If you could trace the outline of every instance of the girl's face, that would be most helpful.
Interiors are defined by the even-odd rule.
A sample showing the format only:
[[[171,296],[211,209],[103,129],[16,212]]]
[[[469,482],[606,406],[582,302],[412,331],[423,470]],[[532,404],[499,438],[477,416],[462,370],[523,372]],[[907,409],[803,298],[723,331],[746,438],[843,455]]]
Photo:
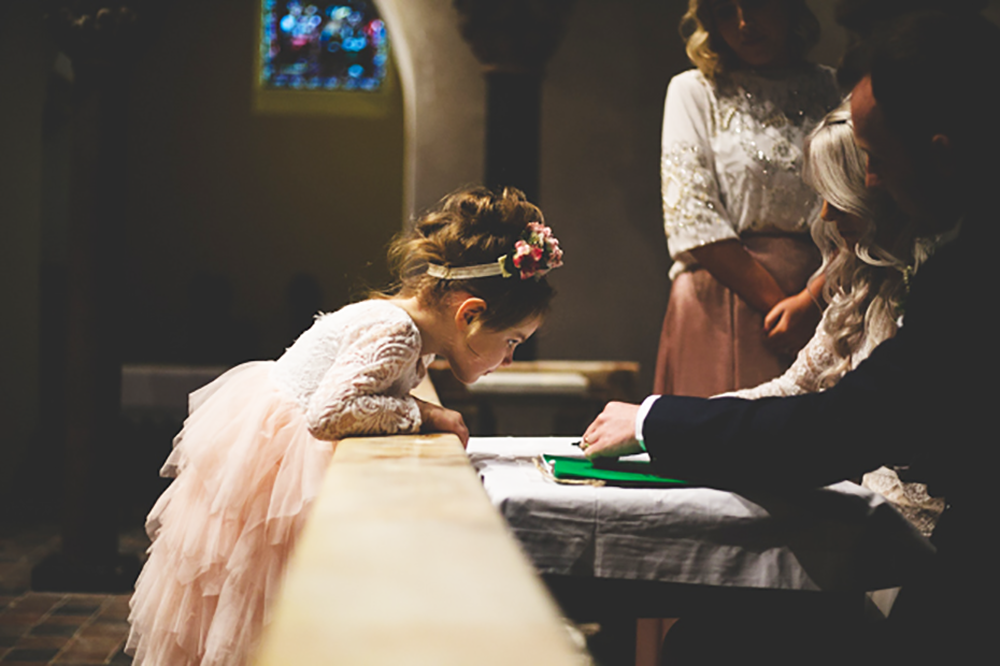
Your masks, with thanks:
[[[513,360],[514,349],[529,338],[537,329],[542,321],[541,316],[530,318],[512,327],[500,330],[494,330],[479,324],[474,313],[468,319],[466,313],[459,312],[458,335],[447,356],[453,374],[464,384],[470,384],[500,367],[510,365]]]
[[[709,2],[718,33],[743,64],[752,68],[763,68],[787,66],[790,62],[788,47],[791,22],[785,7],[785,0],[704,0]]]
[[[824,200],[820,215],[823,220],[835,224],[839,234],[844,240],[848,248],[853,249],[860,240],[865,231],[865,223],[858,217],[852,214],[842,211]]]

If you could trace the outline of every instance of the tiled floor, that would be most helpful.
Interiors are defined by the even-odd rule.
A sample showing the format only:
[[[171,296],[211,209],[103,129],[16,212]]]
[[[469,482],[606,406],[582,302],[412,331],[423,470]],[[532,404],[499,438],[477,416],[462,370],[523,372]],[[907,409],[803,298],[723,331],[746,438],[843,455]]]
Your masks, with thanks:
[[[133,661],[121,651],[127,634],[128,595],[34,592],[29,589],[31,570],[42,558],[58,549],[60,542],[57,529],[51,526],[39,526],[24,529],[0,538],[0,666],[44,666],[49,664],[65,666],[127,665]],[[121,550],[128,552],[142,552],[146,546],[145,537],[140,530],[121,535]]]
[[[84,666],[112,664],[131,664],[133,660],[121,651],[127,632],[128,596],[26,592],[18,596],[0,596],[0,664],[7,666],[39,666],[49,664]]]

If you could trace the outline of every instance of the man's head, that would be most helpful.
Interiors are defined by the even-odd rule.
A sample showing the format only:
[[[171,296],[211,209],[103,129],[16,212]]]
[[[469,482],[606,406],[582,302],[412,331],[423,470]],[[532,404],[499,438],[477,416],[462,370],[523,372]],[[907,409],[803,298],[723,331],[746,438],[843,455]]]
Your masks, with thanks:
[[[977,15],[951,15],[928,13],[905,17],[875,39],[870,74],[857,83],[852,98],[852,113],[858,145],[868,154],[868,185],[886,189],[925,232],[943,231],[983,194],[982,183],[994,181],[1000,175],[993,157],[1000,146],[1000,133],[994,118],[996,101],[1000,96],[1000,82],[994,73],[1000,70],[1000,29]]]

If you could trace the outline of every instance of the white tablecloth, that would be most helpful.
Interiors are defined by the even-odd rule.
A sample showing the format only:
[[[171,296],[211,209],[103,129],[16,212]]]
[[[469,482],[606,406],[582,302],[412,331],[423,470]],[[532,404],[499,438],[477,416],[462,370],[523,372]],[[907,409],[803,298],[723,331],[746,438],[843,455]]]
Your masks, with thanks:
[[[755,588],[844,591],[880,589],[899,585],[932,557],[934,548],[882,497],[849,481],[826,488],[796,493],[735,493],[708,488],[684,487],[662,489],[603,487],[559,484],[543,476],[533,461],[540,453],[582,456],[570,438],[473,438],[469,441],[468,454],[490,497],[540,573]]]

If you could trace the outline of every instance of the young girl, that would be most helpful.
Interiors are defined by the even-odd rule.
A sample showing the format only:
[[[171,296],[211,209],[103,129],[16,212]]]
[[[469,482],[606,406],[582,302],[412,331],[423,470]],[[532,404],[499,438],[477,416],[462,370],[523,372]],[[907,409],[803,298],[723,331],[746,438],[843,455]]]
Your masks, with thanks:
[[[320,317],[277,361],[252,362],[238,366],[190,396],[190,414],[161,473],[176,478],[153,507],[146,525],[153,542],[132,598],[127,651],[135,655],[135,665],[235,665],[247,663],[264,626],[287,561],[339,438],[352,435],[448,431],[467,441],[468,433],[460,414],[413,398],[409,393],[423,377],[434,354],[445,357],[459,381],[469,383],[511,361],[514,348],[533,334],[548,308],[553,292],[543,275],[562,263],[562,252],[537,207],[512,188],[499,193],[477,188],[450,195],[392,244],[389,258],[398,281],[397,289]]]

